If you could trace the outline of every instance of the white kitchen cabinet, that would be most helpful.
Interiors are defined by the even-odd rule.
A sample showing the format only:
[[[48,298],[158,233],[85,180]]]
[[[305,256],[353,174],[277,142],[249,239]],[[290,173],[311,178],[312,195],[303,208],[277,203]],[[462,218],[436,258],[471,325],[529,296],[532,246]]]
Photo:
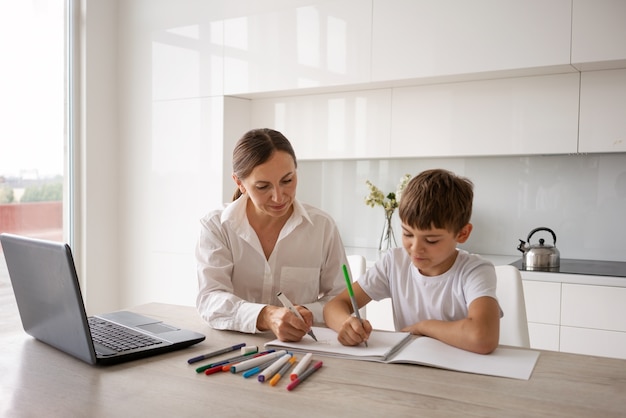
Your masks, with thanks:
[[[626,69],[615,70],[595,71],[581,73],[580,114],[580,128],[579,151],[587,153],[598,152],[626,152]],[[626,36],[622,43],[626,48]],[[626,29],[626,19],[623,25]],[[626,9],[626,2],[622,3]]]
[[[273,128],[282,132],[292,143],[299,160],[367,158],[381,158],[389,155],[391,92],[390,88],[355,92],[257,99],[251,101],[251,116],[252,126]]]
[[[573,65],[581,71],[620,68],[626,68],[626,2],[622,0],[573,0],[572,7],[572,47],[571,60]]]
[[[296,2],[275,4],[266,2],[272,10],[224,20],[224,94],[232,95],[359,83],[370,82],[371,42],[371,21],[372,7],[371,0],[343,0],[339,1]],[[255,2],[257,7],[261,2]]]
[[[626,292],[626,288],[606,286],[600,286],[563,283],[562,288],[562,306],[561,325],[565,326],[626,332]],[[624,352],[626,357],[626,346]]]
[[[560,351],[579,354],[610,357],[626,359],[626,333],[622,332],[608,331],[593,329],[561,326]]]
[[[561,292],[561,283],[550,282],[523,280],[523,285],[530,339],[531,348],[559,351],[559,335]]]
[[[560,325],[561,307],[561,283],[553,282],[549,282],[524,280],[523,285],[527,316],[527,322],[557,325]]]
[[[597,355],[621,358],[626,358],[626,305],[626,288],[622,287],[587,285],[563,283],[562,288],[562,308],[560,338],[560,351],[584,354]]]
[[[554,350],[582,354],[626,358],[626,287],[594,285],[575,283],[570,281],[593,283],[599,276],[593,276],[538,272],[522,272],[524,292],[526,304],[530,338],[532,348]]]
[[[531,0],[521,1],[511,0],[499,1],[481,0],[468,2],[464,0],[435,1],[417,0],[374,0],[372,35],[372,81],[380,81],[432,77],[540,68],[558,68],[566,71],[570,65],[571,23],[571,0]]]
[[[393,88],[390,157],[431,157],[509,155],[556,154],[577,153],[579,80],[578,73],[502,79]]]

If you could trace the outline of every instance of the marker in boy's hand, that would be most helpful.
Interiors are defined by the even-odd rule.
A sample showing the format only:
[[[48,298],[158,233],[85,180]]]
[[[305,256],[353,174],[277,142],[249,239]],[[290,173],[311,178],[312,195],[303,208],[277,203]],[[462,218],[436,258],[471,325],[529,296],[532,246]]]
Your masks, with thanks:
[[[359,311],[359,306],[353,291],[352,282],[347,266],[344,264],[342,267],[343,272],[346,283],[346,290],[348,293],[353,310],[354,315],[357,320],[362,323],[363,322]],[[367,337],[369,336],[369,332],[366,332],[362,324],[360,327],[353,325],[348,327],[347,330],[349,333],[352,329],[356,332],[356,336],[360,338],[364,343],[366,347],[368,346],[367,341]],[[370,327],[370,333],[371,331],[371,325]],[[355,340],[352,337],[351,340]]]

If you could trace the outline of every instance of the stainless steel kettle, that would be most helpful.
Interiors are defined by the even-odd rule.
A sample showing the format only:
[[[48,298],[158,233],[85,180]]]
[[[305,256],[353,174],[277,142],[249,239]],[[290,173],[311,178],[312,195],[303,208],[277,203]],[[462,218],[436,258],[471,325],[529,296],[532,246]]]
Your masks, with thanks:
[[[560,255],[559,251],[556,247],[556,235],[551,229],[544,227],[540,227],[532,230],[527,237],[527,242],[520,239],[520,243],[517,249],[523,253],[522,266],[523,270],[552,271],[558,271],[560,264]],[[552,234],[554,245],[545,244],[545,239],[539,239],[539,245],[531,245],[530,242],[532,235],[539,231],[546,231]]]

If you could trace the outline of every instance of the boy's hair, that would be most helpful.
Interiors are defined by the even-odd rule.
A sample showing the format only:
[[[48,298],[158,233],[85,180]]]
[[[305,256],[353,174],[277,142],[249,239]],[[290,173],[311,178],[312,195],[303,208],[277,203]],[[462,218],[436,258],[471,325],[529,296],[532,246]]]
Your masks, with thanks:
[[[408,184],[402,193],[399,205],[399,215],[402,222],[407,225],[420,230],[427,230],[432,228],[445,229],[456,234],[470,222],[473,198],[473,184],[469,179],[457,175],[447,170],[439,169],[425,170],[413,178]]]

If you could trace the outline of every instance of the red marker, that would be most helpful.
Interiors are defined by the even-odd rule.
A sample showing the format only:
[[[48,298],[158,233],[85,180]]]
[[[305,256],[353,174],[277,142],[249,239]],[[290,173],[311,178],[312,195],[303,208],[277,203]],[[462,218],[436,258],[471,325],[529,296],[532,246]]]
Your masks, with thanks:
[[[311,375],[322,367],[323,363],[321,360],[314,365],[299,376],[294,380],[287,386],[287,390],[291,391],[292,390]]]
[[[307,353],[302,359],[296,366],[290,376],[290,380],[293,381],[297,379],[298,375],[305,371],[311,361],[312,353]]]

